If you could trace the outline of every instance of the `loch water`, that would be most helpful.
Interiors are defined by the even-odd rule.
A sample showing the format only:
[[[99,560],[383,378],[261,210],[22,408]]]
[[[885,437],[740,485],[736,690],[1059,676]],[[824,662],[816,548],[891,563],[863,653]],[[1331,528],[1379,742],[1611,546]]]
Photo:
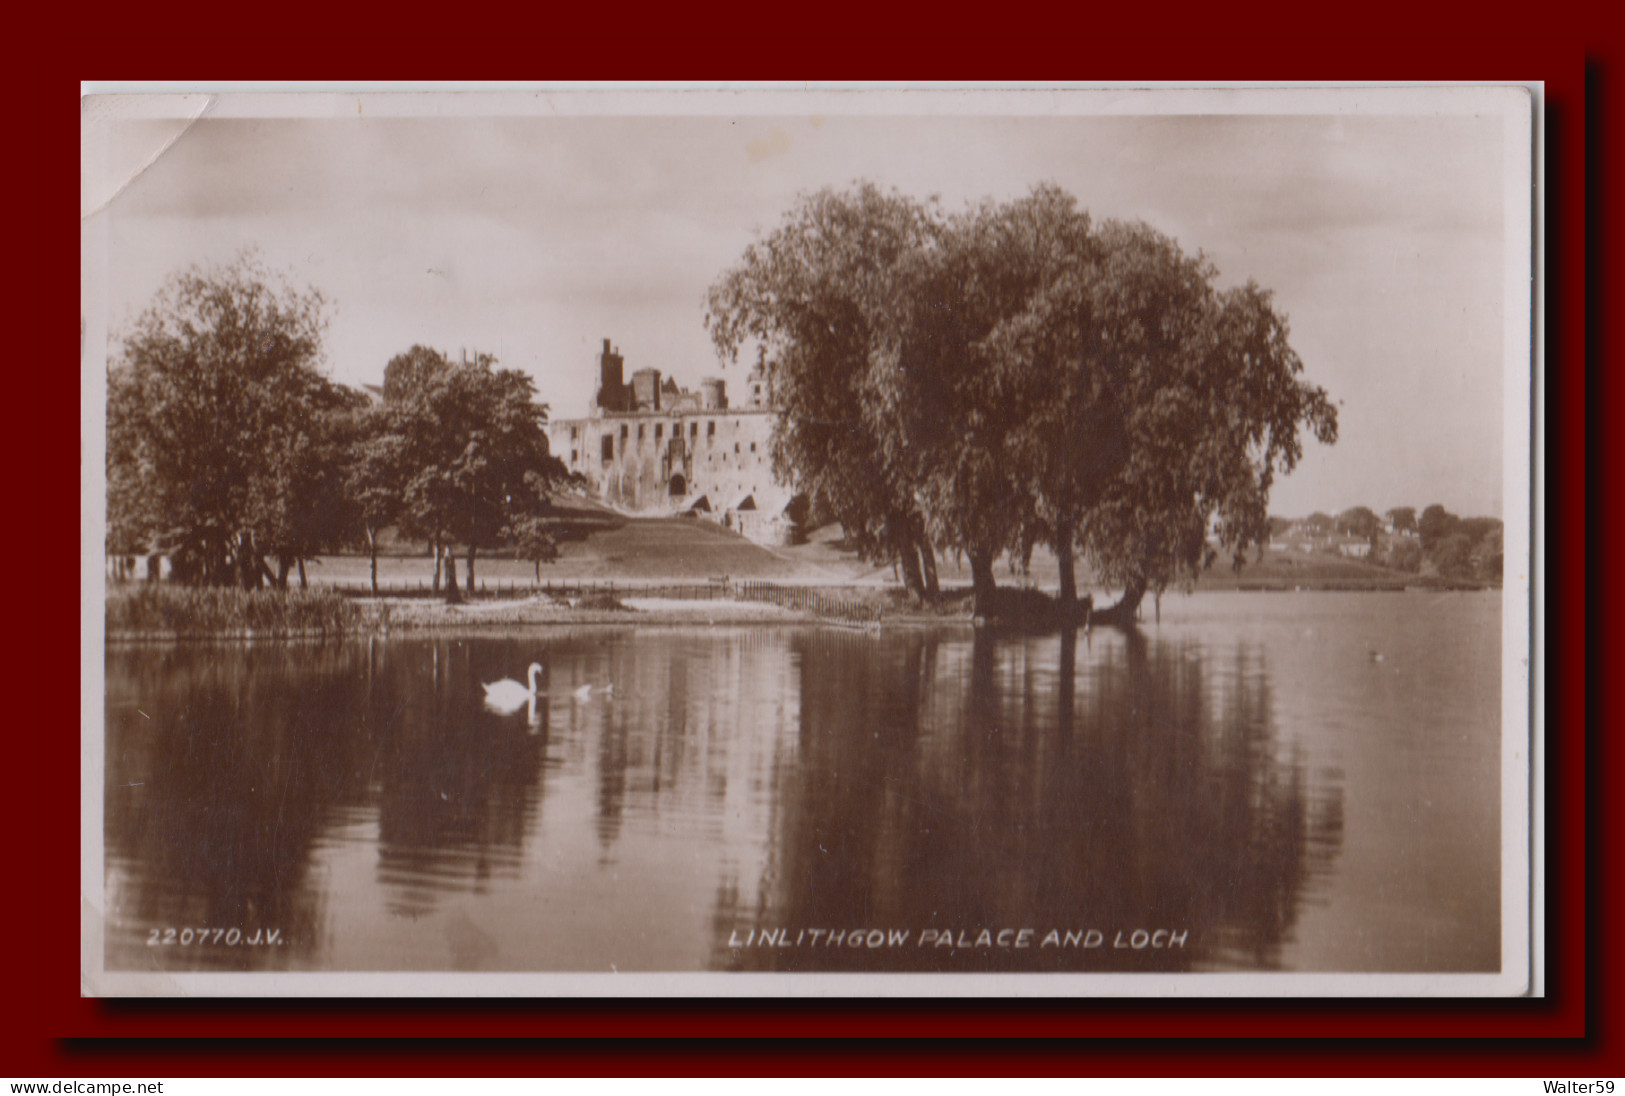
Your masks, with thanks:
[[[1137,628],[1022,635],[959,626],[862,631],[816,626],[684,627],[655,624],[312,642],[110,645],[105,666],[106,967],[134,971],[1256,971],[1471,972],[1499,970],[1501,939],[1501,613],[1498,593],[1414,591],[1402,593],[1214,593],[1170,597]],[[541,696],[508,715],[486,709],[481,683],[524,676],[532,661],[548,666]]]

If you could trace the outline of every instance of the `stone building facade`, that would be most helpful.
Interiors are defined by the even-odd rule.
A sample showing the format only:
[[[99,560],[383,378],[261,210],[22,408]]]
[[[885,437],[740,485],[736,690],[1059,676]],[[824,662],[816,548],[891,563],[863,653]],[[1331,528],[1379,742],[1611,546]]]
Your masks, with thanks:
[[[585,418],[552,420],[548,425],[551,451],[584,478],[598,498],[623,511],[644,514],[687,515],[715,520],[761,543],[796,543],[804,534],[802,501],[774,479],[769,444],[775,416],[769,386],[759,367],[747,376],[744,403],[731,407],[724,380],[713,376],[702,379],[697,392],[684,389],[652,367],[637,369],[627,380],[621,354],[605,339],[598,361],[597,388]]]

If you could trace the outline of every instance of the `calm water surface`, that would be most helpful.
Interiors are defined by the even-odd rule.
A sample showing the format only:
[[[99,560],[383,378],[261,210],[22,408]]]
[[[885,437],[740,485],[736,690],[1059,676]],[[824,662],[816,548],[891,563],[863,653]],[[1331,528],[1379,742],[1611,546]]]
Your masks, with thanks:
[[[1210,594],[1165,599],[1161,624],[1070,635],[1002,636],[958,628],[863,633],[824,628],[603,628],[341,643],[114,647],[107,660],[106,824],[109,968],[138,970],[1493,971],[1500,967],[1499,596],[1488,593]],[[509,716],[485,710],[480,683],[523,674],[532,660],[548,664],[547,696]],[[614,687],[579,700],[578,686]]]

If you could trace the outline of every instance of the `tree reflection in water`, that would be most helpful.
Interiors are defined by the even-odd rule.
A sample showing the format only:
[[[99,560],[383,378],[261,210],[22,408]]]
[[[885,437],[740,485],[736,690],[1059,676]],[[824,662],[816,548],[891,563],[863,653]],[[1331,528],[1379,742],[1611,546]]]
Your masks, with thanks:
[[[299,964],[319,948],[319,891],[308,883],[309,847],[325,831],[344,824],[346,813],[365,804],[374,738],[368,734],[329,734],[332,711],[351,710],[370,679],[367,646],[320,646],[276,643],[229,649],[185,644],[168,649],[160,660],[139,649],[108,652],[108,679],[139,700],[108,703],[104,834],[110,880],[124,863],[139,862],[138,884],[110,890],[108,965],[280,969]],[[279,947],[146,947],[152,928],[237,928],[244,938],[266,930],[279,932]]]
[[[1218,657],[1197,644],[1109,631],[1041,637],[903,629],[873,636],[820,628],[641,633],[622,629],[507,637],[110,650],[108,655],[106,828],[111,969],[364,969],[380,962],[415,968],[596,969],[962,970],[1267,969],[1278,965],[1298,912],[1341,847],[1342,786],[1315,778],[1275,726],[1268,672],[1260,647],[1226,643]],[[908,930],[911,948],[730,948],[729,938],[759,929]],[[509,674],[544,656],[559,695],[511,718],[485,711],[480,682]],[[282,948],[147,948],[152,926],[279,929]],[[920,931],[967,933],[1034,928],[1030,949],[917,947]],[[1112,949],[1115,932],[1186,930],[1183,949]],[[1097,949],[1038,947],[1048,930],[1106,933]],[[614,699],[572,705],[567,689],[614,681]]]
[[[1276,739],[1266,666],[1243,646],[1219,663],[1191,643],[1157,642],[1136,631],[1005,638],[979,629],[968,645],[922,631],[893,659],[864,636],[812,632],[800,640],[802,716],[797,763],[780,772],[771,873],[755,909],[737,909],[734,885],[719,890],[713,966],[729,969],[888,971],[1272,969],[1298,909],[1341,847],[1341,787],[1312,788],[1301,757]],[[908,944],[875,948],[807,943],[811,930],[908,930]],[[1117,948],[1138,929],[1187,932],[1183,948]],[[1096,948],[1040,946],[1050,929],[1101,932]],[[801,946],[729,946],[757,929],[786,930]],[[1034,929],[1027,951],[997,945],[1000,929]],[[944,936],[969,947],[934,947]],[[974,946],[985,928],[994,946]]]
[[[309,878],[317,851],[359,840],[376,847],[376,872],[388,916],[421,917],[449,891],[482,892],[490,879],[516,876],[526,833],[540,797],[539,759],[547,741],[547,711],[539,706],[534,724],[482,711],[461,643],[443,641],[395,646],[381,641],[344,644],[178,645],[157,659],[140,649],[108,652],[108,680],[133,701],[108,701],[105,846],[112,889],[107,947],[109,967],[254,970],[325,966],[327,880]],[[151,926],[276,930],[277,949],[211,945],[148,948]]]
[[[521,867],[525,837],[539,802],[541,756],[548,740],[548,707],[538,703],[533,722],[489,712],[475,703],[481,692],[464,644],[442,641],[408,648],[392,662],[388,696],[416,698],[414,703],[369,712],[369,721],[383,728],[377,765],[379,833],[378,870],[390,914],[420,916],[435,909],[440,894],[463,891],[484,894],[492,879],[516,879]],[[433,682],[427,693],[413,683]]]

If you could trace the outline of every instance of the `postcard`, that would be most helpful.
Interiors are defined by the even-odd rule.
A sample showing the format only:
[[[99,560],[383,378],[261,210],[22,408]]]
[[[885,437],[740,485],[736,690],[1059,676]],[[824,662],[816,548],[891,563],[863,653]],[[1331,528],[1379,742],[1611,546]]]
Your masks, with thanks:
[[[551,87],[395,92],[97,88],[82,97],[82,987],[91,996],[1510,996],[1539,993],[1539,637],[1532,544],[1540,482],[1530,409],[1539,387],[1536,88],[1437,84],[1399,87]]]

